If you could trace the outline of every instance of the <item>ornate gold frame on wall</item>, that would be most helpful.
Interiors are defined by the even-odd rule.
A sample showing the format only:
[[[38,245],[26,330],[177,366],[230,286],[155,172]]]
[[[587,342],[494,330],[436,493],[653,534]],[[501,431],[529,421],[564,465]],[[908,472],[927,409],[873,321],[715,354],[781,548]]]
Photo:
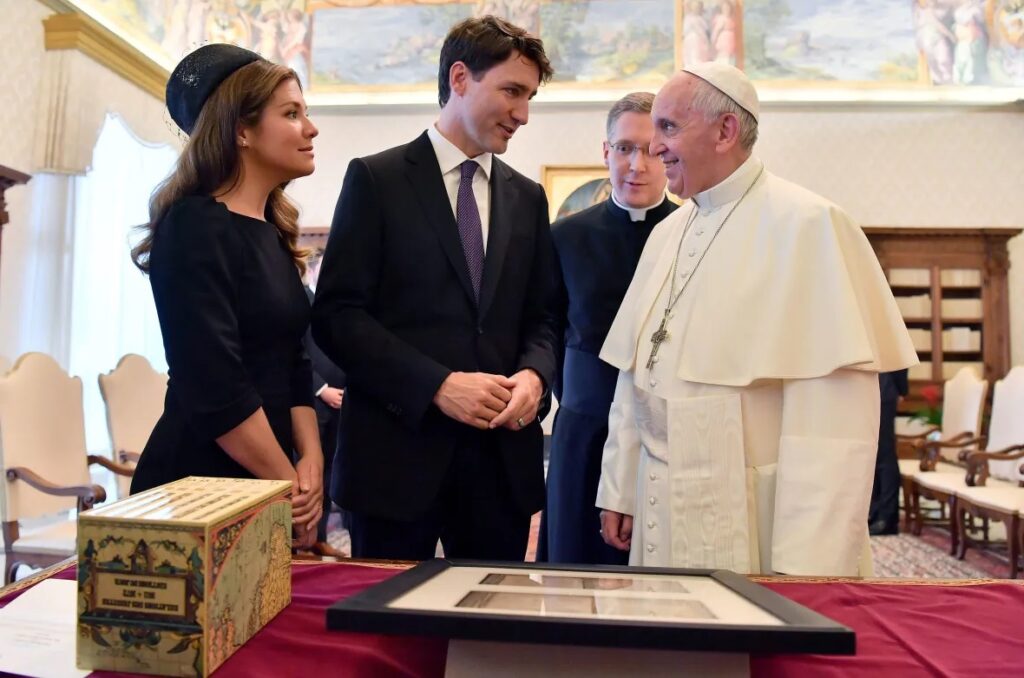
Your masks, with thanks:
[[[577,209],[571,211],[562,209],[566,206],[566,202],[577,191],[592,182],[603,180],[608,181],[608,169],[602,165],[542,165],[541,170],[541,183],[546,193],[549,205],[549,218],[553,222],[558,218],[561,210],[563,217],[581,208],[585,208],[588,204],[576,205]],[[608,197],[598,190],[599,200],[586,199],[585,203],[594,204]]]

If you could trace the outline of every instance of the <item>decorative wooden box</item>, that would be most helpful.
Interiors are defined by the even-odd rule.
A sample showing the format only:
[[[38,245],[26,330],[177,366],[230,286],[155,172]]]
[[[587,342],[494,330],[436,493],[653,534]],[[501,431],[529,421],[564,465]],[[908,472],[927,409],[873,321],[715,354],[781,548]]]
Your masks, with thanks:
[[[189,477],[80,514],[78,526],[78,627],[77,660],[79,668],[176,676],[207,676],[291,601],[291,522],[290,481]]]

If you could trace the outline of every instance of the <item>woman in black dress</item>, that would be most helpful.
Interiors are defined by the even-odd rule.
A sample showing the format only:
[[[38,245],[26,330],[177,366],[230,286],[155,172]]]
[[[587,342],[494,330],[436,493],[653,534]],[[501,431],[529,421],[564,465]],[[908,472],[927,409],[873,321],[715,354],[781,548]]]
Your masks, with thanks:
[[[206,45],[187,56],[172,74],[166,92],[171,117],[190,136],[175,170],[153,194],[145,237],[131,254],[137,266],[150,276],[170,370],[164,410],[142,454],[132,482],[133,493],[191,475],[292,480],[296,546],[311,545],[321,511],[323,461],[312,397],[311,369],[301,343],[311,311],[301,280],[305,253],[297,247],[297,210],[282,191],[287,182],[313,172],[312,140],[319,132],[309,119],[295,72],[233,45]]]

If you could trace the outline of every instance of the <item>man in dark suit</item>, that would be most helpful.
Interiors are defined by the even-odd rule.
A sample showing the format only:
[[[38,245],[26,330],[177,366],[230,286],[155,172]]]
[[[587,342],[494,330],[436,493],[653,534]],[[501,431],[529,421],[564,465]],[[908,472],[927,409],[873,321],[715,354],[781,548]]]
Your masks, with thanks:
[[[312,364],[314,403],[324,460],[324,488],[329,487],[335,454],[340,407],[343,401],[346,378],[344,372],[333,363],[316,344],[312,337],[311,329],[303,336],[303,344]],[[323,495],[323,514],[317,526],[317,538],[311,549],[315,554],[336,557],[344,557],[342,553],[327,542],[327,525],[332,505],[329,492],[325,491]],[[309,259],[306,277],[307,285],[305,290],[312,305],[324,251],[318,248]]]
[[[892,372],[879,373],[880,403],[880,427],[873,485],[869,513],[869,532],[872,536],[897,534],[899,529],[899,516],[898,497],[901,484],[896,447],[895,420],[900,399],[908,394],[908,370],[904,369]]]
[[[350,512],[354,557],[421,559],[432,558],[439,538],[448,557],[523,560],[531,516],[544,502],[542,434],[538,418],[555,370],[556,325],[551,306],[555,262],[543,189],[498,160],[516,130],[528,120],[529,102],[552,71],[539,39],[500,19],[489,17],[469,19],[453,27],[442,46],[439,73],[440,116],[435,124],[413,142],[350,163],[336,209],[313,311],[313,332],[318,344],[348,375],[331,491],[334,500]]]

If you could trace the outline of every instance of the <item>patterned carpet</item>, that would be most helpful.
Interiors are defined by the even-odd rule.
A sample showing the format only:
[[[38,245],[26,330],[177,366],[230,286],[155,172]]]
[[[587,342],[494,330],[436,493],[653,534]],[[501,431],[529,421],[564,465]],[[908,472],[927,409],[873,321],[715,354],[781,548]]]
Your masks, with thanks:
[[[942,578],[947,579],[986,578],[994,575],[973,565],[966,561],[961,561],[948,555],[948,535],[945,548],[938,548],[924,539],[904,533],[896,535],[871,537],[871,544],[876,577],[913,578]]]

